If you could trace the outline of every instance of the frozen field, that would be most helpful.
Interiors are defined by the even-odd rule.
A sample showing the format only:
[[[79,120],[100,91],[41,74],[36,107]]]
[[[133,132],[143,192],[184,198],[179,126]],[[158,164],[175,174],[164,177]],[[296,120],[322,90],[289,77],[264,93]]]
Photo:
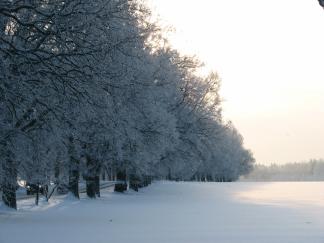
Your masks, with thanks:
[[[20,200],[18,212],[7,210],[0,206],[0,243],[132,243],[242,243],[324,243],[324,182],[317,182],[249,183],[186,183],[158,182],[138,193],[132,192],[121,194],[105,191],[100,199],[94,200],[83,198],[79,201],[67,198],[55,198],[48,204],[44,202],[37,208],[32,206],[33,200]]]

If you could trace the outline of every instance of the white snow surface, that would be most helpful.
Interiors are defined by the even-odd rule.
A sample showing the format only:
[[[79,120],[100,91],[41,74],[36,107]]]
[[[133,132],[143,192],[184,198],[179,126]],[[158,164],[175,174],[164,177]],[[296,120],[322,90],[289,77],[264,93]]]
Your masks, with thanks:
[[[0,243],[129,243],[248,243],[324,243],[324,182],[289,182],[255,183],[251,182],[225,183],[161,182],[155,182],[150,187],[143,189],[137,193],[132,191],[122,194],[112,192],[108,190],[103,191],[100,199],[93,200],[83,197],[80,201],[67,196],[56,197],[48,203],[42,200],[37,208],[32,199],[18,200],[19,211],[8,210],[0,204]]]

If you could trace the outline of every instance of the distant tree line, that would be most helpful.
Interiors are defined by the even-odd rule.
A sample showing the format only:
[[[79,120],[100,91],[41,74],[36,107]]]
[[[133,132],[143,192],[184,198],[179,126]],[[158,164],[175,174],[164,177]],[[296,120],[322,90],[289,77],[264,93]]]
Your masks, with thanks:
[[[153,179],[220,181],[232,181],[251,170],[254,160],[251,152],[243,147],[243,139],[233,125],[222,120],[221,101],[219,94],[220,80],[216,72],[204,77],[195,74],[201,64],[194,58],[180,55],[177,51],[169,47],[158,24],[152,21],[150,11],[144,4],[134,0],[0,0],[0,181],[3,202],[9,207],[16,208],[16,198],[17,180],[23,180],[32,185],[48,185],[53,182],[57,185],[67,188],[75,197],[79,197],[78,181],[85,180],[89,198],[99,196],[99,177],[126,182],[116,186],[117,191],[124,191],[126,183],[135,190],[148,184]]]
[[[324,181],[324,159],[313,159],[307,162],[299,162],[291,163],[280,165],[276,164],[266,165],[255,165],[253,170],[248,174],[243,177],[242,180],[255,181]]]

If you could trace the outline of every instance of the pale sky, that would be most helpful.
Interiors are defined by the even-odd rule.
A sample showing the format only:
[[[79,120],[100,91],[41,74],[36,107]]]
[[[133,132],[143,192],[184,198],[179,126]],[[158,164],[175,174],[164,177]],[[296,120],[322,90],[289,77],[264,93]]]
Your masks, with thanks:
[[[151,0],[155,13],[159,14],[163,24],[172,25],[177,30],[169,37],[174,47],[187,54],[195,54],[211,69],[216,70],[222,78],[222,87],[221,94],[224,100],[223,106],[225,118],[232,121],[244,137],[245,147],[252,149],[258,164],[283,163],[307,160],[314,158],[324,158],[324,11],[318,4],[318,0],[273,0],[269,1],[249,0]]]

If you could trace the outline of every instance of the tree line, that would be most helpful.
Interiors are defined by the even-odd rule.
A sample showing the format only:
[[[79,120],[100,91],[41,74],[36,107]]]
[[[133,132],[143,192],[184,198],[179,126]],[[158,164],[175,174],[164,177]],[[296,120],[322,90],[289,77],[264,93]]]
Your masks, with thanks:
[[[74,196],[79,197],[78,183],[81,179],[86,181],[88,197],[97,197],[100,176],[121,181],[127,181],[133,189],[146,185],[151,179],[229,181],[235,180],[241,175],[249,172],[254,161],[252,153],[243,147],[243,139],[232,123],[223,121],[221,112],[220,79],[215,72],[203,77],[196,74],[201,64],[196,58],[181,55],[177,50],[172,49],[163,37],[163,30],[152,20],[150,11],[143,2],[132,0],[1,0],[0,5],[0,181],[3,201],[8,207],[16,208],[17,180],[24,180],[31,184],[48,185],[53,182],[68,189]],[[116,190],[125,191],[125,184],[120,184]]]
[[[242,180],[255,181],[324,181],[324,159],[312,159],[305,162],[300,162],[290,163],[279,165],[281,164],[261,165],[262,164],[255,165],[253,170],[248,174],[243,177]]]

